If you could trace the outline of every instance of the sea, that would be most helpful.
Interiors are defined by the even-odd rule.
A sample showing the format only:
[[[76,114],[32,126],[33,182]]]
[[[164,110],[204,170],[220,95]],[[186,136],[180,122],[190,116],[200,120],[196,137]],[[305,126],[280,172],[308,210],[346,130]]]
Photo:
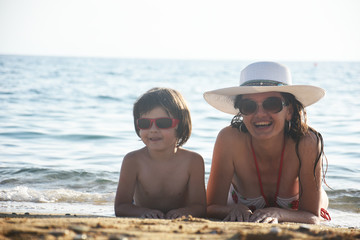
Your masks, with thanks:
[[[0,213],[56,214],[114,216],[114,200],[122,161],[125,154],[144,146],[136,134],[133,126],[132,107],[137,98],[152,87],[169,87],[179,90],[186,100],[190,109],[193,125],[192,136],[183,147],[198,152],[203,156],[205,163],[205,181],[207,182],[211,166],[212,152],[215,140],[219,130],[230,124],[232,116],[218,111],[207,104],[203,98],[203,92],[220,88],[239,85],[240,71],[253,61],[182,60],[91,58],[0,55]],[[360,62],[280,62],[290,67],[293,77],[293,84],[309,84],[321,87],[326,90],[326,96],[317,103],[307,108],[308,123],[322,134],[325,142],[325,153],[328,159],[325,188],[330,200],[329,210],[332,220],[327,225],[338,227],[360,228]]]

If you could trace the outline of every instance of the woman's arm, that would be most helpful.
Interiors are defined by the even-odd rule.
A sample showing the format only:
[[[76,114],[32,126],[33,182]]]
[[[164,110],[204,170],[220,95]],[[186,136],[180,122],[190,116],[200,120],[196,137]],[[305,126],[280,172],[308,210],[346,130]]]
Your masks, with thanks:
[[[250,222],[265,223],[291,222],[302,223],[314,224],[318,224],[319,220],[318,216],[317,218],[313,213],[307,211],[299,210],[286,209],[282,208],[273,207],[269,208],[259,209],[252,214],[250,218]]]
[[[241,204],[227,205],[227,199],[230,186],[234,173],[233,155],[232,150],[237,146],[234,146],[235,138],[238,137],[236,130],[230,127],[228,127],[219,132],[214,148],[210,175],[207,188],[207,211],[208,217],[233,221],[248,221],[251,211],[245,206]]]
[[[320,218],[321,208],[324,207],[328,207],[322,205],[323,200],[327,200],[326,194],[322,188],[322,155],[315,168],[316,159],[321,150],[320,142],[316,135],[311,131],[300,140],[299,148],[299,152],[301,164],[300,168],[299,181],[300,196],[299,203],[299,212],[304,211],[313,214],[317,220],[312,221],[315,223],[319,222]]]

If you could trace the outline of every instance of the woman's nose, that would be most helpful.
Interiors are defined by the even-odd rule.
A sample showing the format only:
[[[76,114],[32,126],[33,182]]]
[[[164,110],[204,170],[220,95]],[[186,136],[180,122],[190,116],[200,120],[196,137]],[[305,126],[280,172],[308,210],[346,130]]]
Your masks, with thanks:
[[[267,111],[264,109],[262,104],[258,104],[257,110],[255,111],[255,115],[262,115],[267,114]]]

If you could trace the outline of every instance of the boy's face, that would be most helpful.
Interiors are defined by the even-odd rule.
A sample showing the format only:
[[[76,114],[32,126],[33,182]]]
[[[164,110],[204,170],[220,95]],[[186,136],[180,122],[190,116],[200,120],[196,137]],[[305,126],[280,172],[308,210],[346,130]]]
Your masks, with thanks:
[[[163,129],[157,127],[155,123],[152,123],[151,127],[147,129],[140,129],[139,133],[142,140],[147,147],[151,150],[159,151],[175,149],[177,143],[176,132],[177,126],[172,128]],[[149,112],[141,115],[141,118],[147,118],[151,119],[162,118],[173,118],[173,116],[169,116],[164,109],[160,107],[156,107]]]

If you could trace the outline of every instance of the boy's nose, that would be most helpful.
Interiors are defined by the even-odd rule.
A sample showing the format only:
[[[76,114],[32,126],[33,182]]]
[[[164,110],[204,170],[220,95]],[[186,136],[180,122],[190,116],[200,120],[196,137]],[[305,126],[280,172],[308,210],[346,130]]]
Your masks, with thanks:
[[[158,128],[155,123],[156,122],[151,122],[150,130],[153,131],[157,131],[158,129]]]

